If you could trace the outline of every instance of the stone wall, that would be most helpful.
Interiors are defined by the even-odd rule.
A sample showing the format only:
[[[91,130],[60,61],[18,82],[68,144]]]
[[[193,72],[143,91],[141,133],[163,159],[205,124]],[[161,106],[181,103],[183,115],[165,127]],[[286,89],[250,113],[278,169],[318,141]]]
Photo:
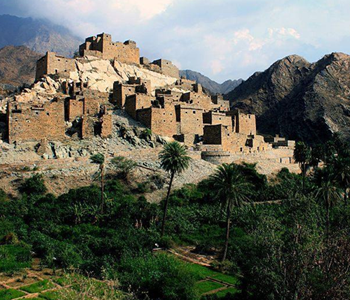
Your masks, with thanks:
[[[126,99],[129,96],[136,94],[136,93],[141,94],[151,94],[152,89],[151,86],[151,81],[147,80],[141,80],[140,78],[130,77],[127,83],[115,82],[114,84],[113,91],[113,95],[112,99],[113,103],[115,103],[118,108],[124,108]]]
[[[135,94],[133,95],[127,96],[125,103],[125,111],[131,116],[135,119],[137,119],[137,110],[147,108],[151,106],[151,101],[152,97],[146,94]]]
[[[62,76],[68,76],[70,72],[74,71],[76,67],[75,64],[75,60],[56,55],[56,53],[52,52],[47,52],[45,56],[38,60],[37,64],[36,75],[36,80],[38,80],[45,75],[48,75],[59,74]]]
[[[207,112],[203,113],[203,122],[204,124],[217,125],[221,124],[225,126],[231,126],[232,128],[232,117],[227,115],[223,113],[219,113],[211,111],[209,112]]]
[[[241,112],[237,110],[232,112],[227,112],[228,115],[234,115],[234,128],[236,133],[238,133],[250,135],[256,135],[256,119],[255,115],[251,114],[247,114],[239,113]]]
[[[163,59],[159,59],[152,62],[153,65],[159,66],[161,73],[167,76],[176,78],[180,78],[179,71],[179,70],[171,61]]]
[[[179,112],[180,118],[180,130],[181,134],[184,134],[203,135],[203,109],[196,107],[180,105],[176,108]]]
[[[214,145],[221,145],[222,143],[222,125],[206,125],[204,127],[203,144]]]
[[[104,59],[108,59],[110,60],[114,59],[120,62],[128,64],[139,64],[140,56],[139,48],[137,48],[136,43],[132,41],[127,41],[123,43],[119,42],[113,42],[111,35],[102,33],[96,37],[87,38],[84,44],[80,45],[79,50],[80,56],[93,56]]]
[[[7,115],[8,121],[8,133],[9,143],[32,141],[37,141],[42,139],[53,140],[62,140],[66,138],[65,131],[65,122],[64,99],[56,99],[44,104],[31,104],[10,102],[8,105],[8,111]]]
[[[110,114],[106,114],[102,116],[100,121],[101,123],[101,132],[100,134],[102,138],[107,138],[111,136],[112,135],[113,125],[112,115]]]
[[[84,139],[90,139],[95,136],[96,132],[97,133],[95,129],[96,118],[88,116],[89,115],[85,115],[82,117],[81,130],[81,138]]]
[[[177,125],[174,107],[169,106],[165,106],[165,108],[149,107],[151,108],[141,109],[137,111],[137,120],[144,124],[144,125],[148,127],[155,133],[159,135],[165,136],[172,137],[177,134]]]

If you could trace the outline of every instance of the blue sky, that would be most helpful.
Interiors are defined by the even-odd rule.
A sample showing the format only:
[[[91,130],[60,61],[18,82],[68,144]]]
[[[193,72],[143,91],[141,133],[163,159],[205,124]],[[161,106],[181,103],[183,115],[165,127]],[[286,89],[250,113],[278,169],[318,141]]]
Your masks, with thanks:
[[[256,71],[263,71],[277,60],[291,54],[298,54],[312,62],[331,52],[342,52],[349,53],[350,41],[350,0],[0,0],[0,13],[8,13],[20,16],[39,18],[50,18],[53,22],[69,27],[76,35],[84,37],[103,32],[112,33],[114,41],[122,41],[133,38],[141,49],[141,54],[151,59],[162,58],[170,59],[182,69],[190,69],[198,71],[219,82],[229,79],[247,78]]]

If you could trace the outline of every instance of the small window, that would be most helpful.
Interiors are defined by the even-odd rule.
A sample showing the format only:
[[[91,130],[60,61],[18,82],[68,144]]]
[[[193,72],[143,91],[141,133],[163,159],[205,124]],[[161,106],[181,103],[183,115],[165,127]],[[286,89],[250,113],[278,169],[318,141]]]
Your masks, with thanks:
[[[196,114],[196,111],[193,111],[193,114]]]
[[[243,152],[243,148],[241,146],[240,151],[241,152]]]
[[[47,116],[51,115],[49,114],[51,113],[47,112]]]

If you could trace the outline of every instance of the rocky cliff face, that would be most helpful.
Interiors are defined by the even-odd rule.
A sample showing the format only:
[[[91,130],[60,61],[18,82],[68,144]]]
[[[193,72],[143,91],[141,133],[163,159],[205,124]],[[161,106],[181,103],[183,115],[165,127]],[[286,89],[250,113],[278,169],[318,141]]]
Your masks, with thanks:
[[[49,51],[53,51],[68,57],[73,56],[74,52],[78,49],[79,44],[81,43],[81,39],[75,36],[67,29],[61,26],[58,26],[46,20],[37,20],[30,18],[23,18],[7,15],[0,15],[0,22],[1,33],[0,38],[0,48],[10,45],[19,46],[24,45],[36,52],[43,54]]]
[[[205,76],[200,73],[194,71],[188,70],[181,70],[180,72],[180,76],[182,76],[186,78],[187,79],[195,81],[199,83],[212,94],[226,94],[230,92],[236,88],[243,81],[242,79],[236,80],[228,80],[221,84],[218,83]]]
[[[31,84],[34,82],[35,76],[36,61],[42,56],[35,52],[24,46],[20,46],[16,47],[12,46],[8,46],[0,49],[0,83],[5,84],[17,86],[24,84]]]
[[[339,132],[349,139],[350,137],[350,56],[342,53],[333,53],[324,57],[316,63],[310,63],[301,57],[293,55],[276,62],[268,69],[261,73],[256,73],[227,95],[231,102],[232,106],[257,115],[257,125],[259,133],[270,134],[278,133],[293,139],[304,140],[314,144],[325,141],[335,132]]]

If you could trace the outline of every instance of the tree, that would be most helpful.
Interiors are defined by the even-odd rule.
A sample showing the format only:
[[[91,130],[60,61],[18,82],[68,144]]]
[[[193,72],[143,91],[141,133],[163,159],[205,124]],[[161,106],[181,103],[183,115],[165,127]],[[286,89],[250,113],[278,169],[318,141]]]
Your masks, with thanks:
[[[47,191],[47,189],[44,182],[43,176],[40,174],[36,174],[31,177],[25,180],[23,184],[21,185],[20,190],[23,193],[25,193],[29,195],[33,194],[34,195],[42,195],[46,193]]]
[[[161,233],[162,237],[164,236],[166,219],[167,212],[169,199],[173,181],[176,174],[180,174],[183,171],[188,168],[191,158],[187,154],[185,147],[181,145],[177,142],[172,142],[165,145],[163,150],[159,153],[159,158],[161,161],[161,167],[166,171],[170,173],[170,181],[165,202],[163,216]]]
[[[335,205],[338,201],[341,198],[335,183],[335,176],[330,167],[325,168],[317,170],[314,175],[315,181],[318,187],[316,191],[316,199],[324,205],[326,209],[326,222],[327,234],[329,231],[329,225],[330,215],[329,217],[331,207]]]
[[[336,180],[339,186],[343,191],[344,195],[344,203],[346,206],[347,202],[347,191],[350,185],[350,158],[348,157],[343,157],[339,156],[334,159],[332,168],[335,176],[335,180]]]
[[[128,181],[128,177],[130,173],[137,165],[135,162],[122,156],[118,156],[114,158],[113,158],[111,162],[114,167],[118,170],[119,174],[119,176],[127,181]]]
[[[250,184],[245,181],[239,170],[238,166],[232,163],[233,164],[224,164],[218,167],[215,173],[209,177],[209,182],[216,194],[216,198],[221,202],[222,209],[226,210],[226,234],[224,250],[222,261],[226,260],[227,252],[229,243],[230,229],[231,215],[233,207],[240,207],[248,200],[247,195],[249,188]]]
[[[98,176],[100,177],[101,187],[101,212],[103,215],[104,209],[104,184],[105,166],[105,158],[103,154],[99,153],[90,157],[91,160],[93,164],[94,163],[99,165],[99,169]]]
[[[302,176],[303,180],[302,186],[303,192],[305,188],[305,183],[306,173],[310,165],[311,156],[311,152],[309,147],[303,142],[297,142],[295,146],[294,153],[294,158],[297,163],[299,163],[300,168],[302,172]]]

